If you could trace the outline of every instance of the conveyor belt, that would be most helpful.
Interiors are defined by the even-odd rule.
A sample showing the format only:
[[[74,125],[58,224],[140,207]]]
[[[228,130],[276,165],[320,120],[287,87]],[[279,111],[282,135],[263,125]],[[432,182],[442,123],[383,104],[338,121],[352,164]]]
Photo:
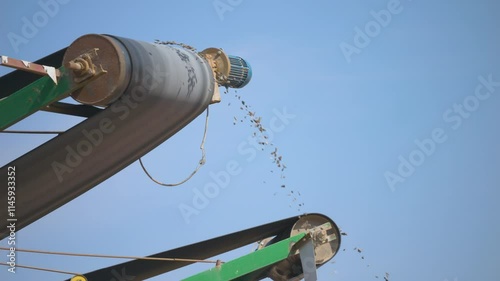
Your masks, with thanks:
[[[0,168],[0,182],[6,186],[9,167],[16,167],[16,230],[19,230],[82,194],[126,167],[179,131],[207,108],[211,100],[216,86],[212,71],[207,62],[192,51],[165,46],[158,46],[153,44],[124,38],[94,35],[90,35],[86,38],[112,41],[117,46],[116,52],[125,56],[124,62],[116,61],[97,44],[101,51],[102,62],[104,69],[109,70],[116,66],[123,67],[126,74],[119,85],[96,81],[105,86],[88,85],[88,93],[108,92],[109,88],[123,95],[111,105],[88,118],[65,132]],[[0,240],[8,236],[7,222],[8,213],[4,210],[0,215]],[[60,60],[62,50],[39,61],[55,62]],[[20,87],[18,83],[2,80],[11,90]],[[25,73],[10,74],[12,79],[21,79]],[[1,192],[0,201],[7,202],[7,192]],[[65,56],[71,51],[78,53],[72,44],[67,50]],[[102,79],[113,78],[110,71]],[[82,52],[89,48],[83,45]]]
[[[172,258],[207,259],[232,250],[261,240],[265,238],[274,236],[289,237],[291,229],[294,225],[302,216],[296,216],[244,230],[186,246],[162,252],[149,256],[149,257]],[[133,260],[97,270],[91,272],[83,275],[90,281],[112,280],[119,275],[134,276],[134,280],[142,280],[163,274],[170,271],[192,264],[192,262],[160,261],[142,260]],[[309,214],[311,215],[324,216],[319,214]],[[340,244],[340,236],[338,236],[339,242]]]

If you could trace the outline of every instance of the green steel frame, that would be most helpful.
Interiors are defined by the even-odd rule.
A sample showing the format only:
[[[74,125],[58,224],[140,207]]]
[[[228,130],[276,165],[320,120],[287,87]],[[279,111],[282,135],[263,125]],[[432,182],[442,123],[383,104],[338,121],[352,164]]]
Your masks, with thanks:
[[[45,76],[0,100],[0,131],[5,129],[18,122],[39,110],[55,102],[68,97],[70,93],[82,87],[94,79],[105,73],[105,71],[100,71],[88,79],[80,83],[74,82],[73,75],[71,75],[71,70],[67,70],[63,67],[59,68],[60,76],[56,85],[49,76]]]
[[[215,267],[211,269],[182,280],[183,281],[227,281],[231,280],[238,281],[250,281],[246,275],[274,264],[285,259],[296,250],[293,246],[300,244],[305,240],[310,240],[310,235],[303,233],[299,234],[283,240],[262,249]]]

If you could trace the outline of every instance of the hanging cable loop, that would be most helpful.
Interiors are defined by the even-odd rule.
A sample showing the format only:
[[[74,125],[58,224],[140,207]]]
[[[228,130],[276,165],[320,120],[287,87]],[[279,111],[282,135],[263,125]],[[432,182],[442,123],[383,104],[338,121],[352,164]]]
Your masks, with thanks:
[[[177,183],[164,183],[157,180],[149,173],[143,163],[141,158],[139,158],[139,162],[142,168],[145,173],[151,180],[157,184],[162,186],[171,187],[178,186],[186,182],[192,178],[206,162],[206,154],[204,145],[205,145],[206,138],[208,129],[209,117],[209,107],[207,107],[206,111],[206,115],[204,132],[202,140],[200,147],[201,153],[202,155],[197,167],[195,169],[188,177],[181,181]]]

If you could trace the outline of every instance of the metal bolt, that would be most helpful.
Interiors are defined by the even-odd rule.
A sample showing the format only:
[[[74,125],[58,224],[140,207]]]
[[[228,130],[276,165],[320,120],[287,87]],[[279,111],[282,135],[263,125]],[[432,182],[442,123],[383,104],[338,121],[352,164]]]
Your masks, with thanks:
[[[83,64],[80,62],[70,61],[69,64],[69,69],[77,71],[82,71],[84,68]]]

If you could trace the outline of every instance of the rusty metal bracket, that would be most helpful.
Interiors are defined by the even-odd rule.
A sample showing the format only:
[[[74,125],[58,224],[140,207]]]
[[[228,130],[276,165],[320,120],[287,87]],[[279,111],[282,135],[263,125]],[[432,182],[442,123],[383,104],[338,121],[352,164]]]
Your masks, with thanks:
[[[71,93],[83,87],[106,72],[102,67],[96,68],[94,74],[83,80],[76,82],[73,76],[73,72],[62,67],[58,69],[60,75],[58,84],[53,84],[49,77],[43,77],[17,91],[0,101],[0,126],[0,130],[7,128],[37,111],[42,109],[53,103],[65,98]]]
[[[33,73],[44,76],[46,75],[49,76],[52,81],[57,85],[58,83],[58,78],[61,75],[59,70],[51,66],[42,65],[31,62],[16,59],[1,55],[0,58],[0,65],[6,66],[20,70]]]
[[[88,51],[76,58],[68,62],[68,69],[72,70],[74,77],[74,83],[80,83],[94,76],[99,73],[106,73],[106,70],[103,69],[102,65],[96,66],[93,62],[93,60],[96,61],[99,59],[98,48],[94,48]]]
[[[218,103],[221,101],[221,97],[219,87],[226,84],[227,82],[230,69],[230,64],[229,57],[224,53],[222,49],[214,48],[208,48],[198,54],[201,56],[208,62],[212,70],[215,80],[216,84],[217,84],[212,98],[211,103]]]

